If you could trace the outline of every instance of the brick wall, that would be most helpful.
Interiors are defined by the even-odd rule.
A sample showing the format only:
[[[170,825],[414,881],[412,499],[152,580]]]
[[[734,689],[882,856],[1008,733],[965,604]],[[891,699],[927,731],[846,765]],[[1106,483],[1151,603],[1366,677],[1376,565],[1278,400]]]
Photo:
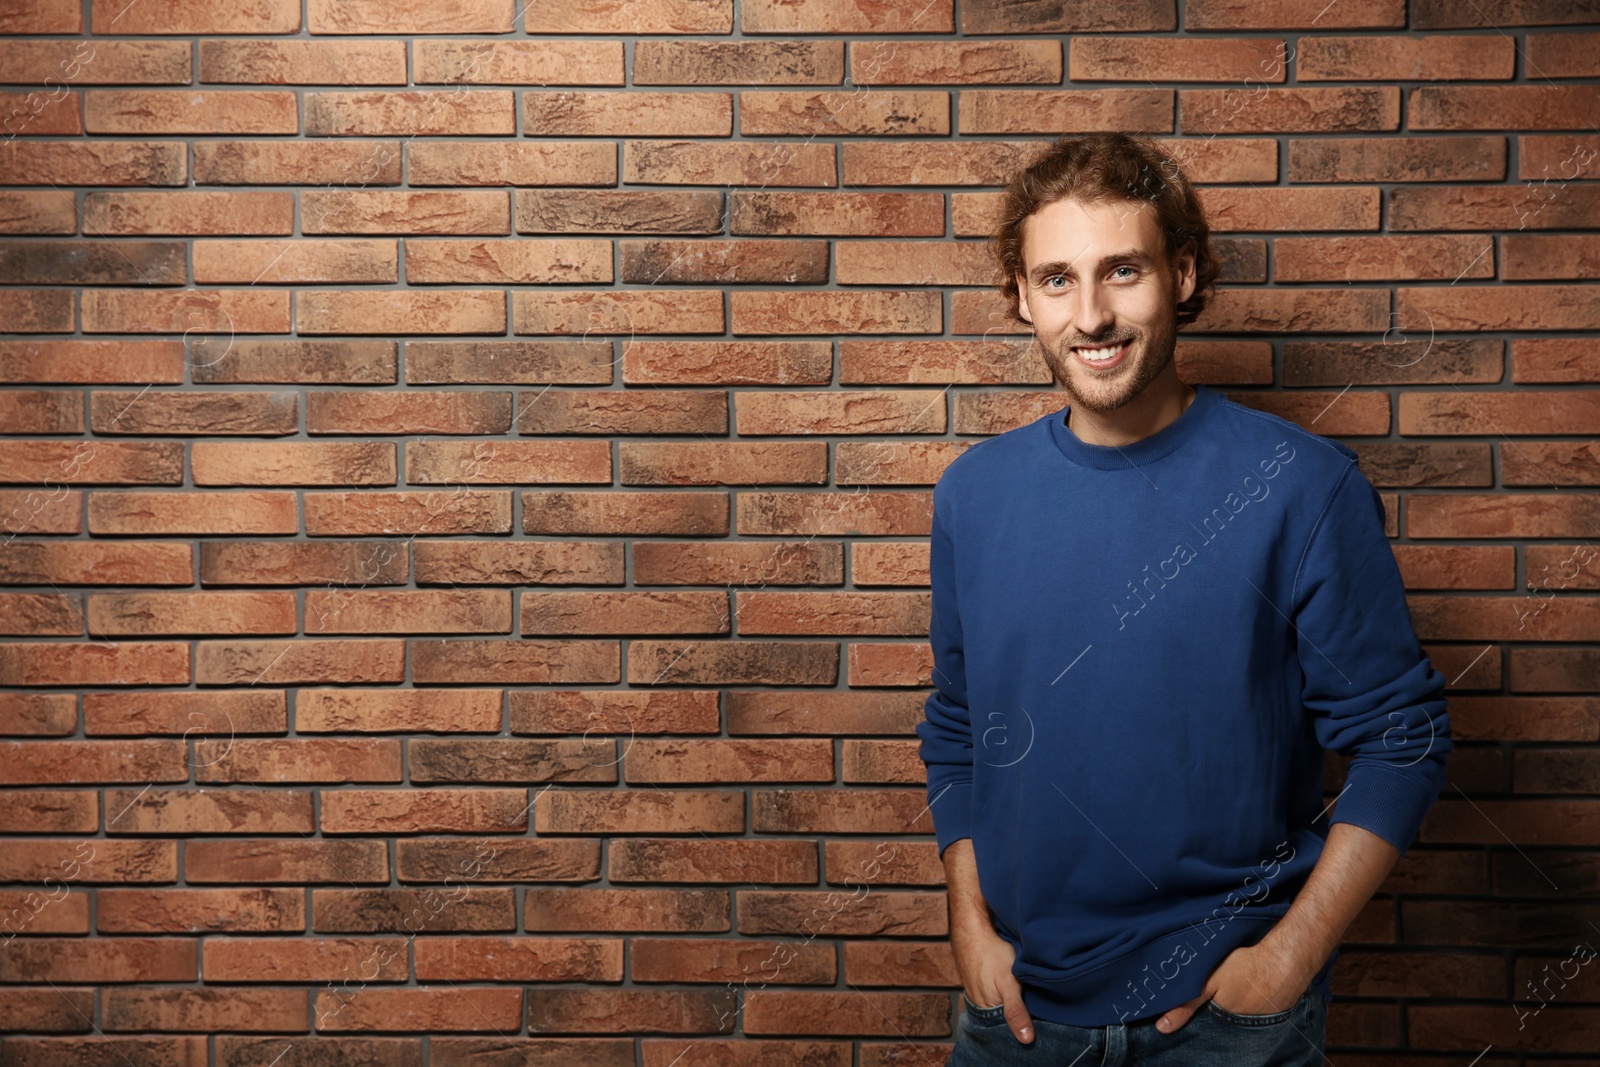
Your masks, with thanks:
[[[0,515],[0,734],[0,1064],[11,1065],[942,1064],[959,1000],[914,728],[929,686],[927,556],[932,483],[961,448],[1062,406],[1044,365],[1003,318],[982,236],[1004,175],[1055,134],[1116,128],[1156,135],[1202,185],[1226,267],[1218,300],[1177,348],[1182,376],[1351,444],[1383,494],[1421,638],[1451,683],[1452,779],[1414,847],[1352,929],[1338,972],[1328,1048],[1341,1067],[1429,1062],[1509,1064],[1600,1047],[1594,902],[1600,891],[1600,473],[1596,266],[1600,261],[1600,6],[1590,0],[1162,0],[1059,4],[956,0],[385,0],[8,0],[0,6],[0,319]]]

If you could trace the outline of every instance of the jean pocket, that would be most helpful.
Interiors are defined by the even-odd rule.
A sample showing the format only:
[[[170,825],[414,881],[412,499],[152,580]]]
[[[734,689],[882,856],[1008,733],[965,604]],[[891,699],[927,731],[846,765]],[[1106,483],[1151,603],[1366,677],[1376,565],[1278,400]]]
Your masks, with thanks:
[[[981,1007],[975,1004],[963,991],[962,998],[964,1005],[964,1015],[977,1024],[990,1025],[1005,1023],[1005,1008],[1004,1004],[992,1007]]]
[[[1247,1015],[1235,1013],[1216,1005],[1214,999],[1207,1000],[1204,1006],[1206,1011],[1214,1017],[1232,1025],[1251,1027],[1262,1027],[1280,1025],[1288,1022],[1301,1010],[1306,1006],[1313,991],[1308,989],[1291,1007],[1283,1011],[1261,1015]]]

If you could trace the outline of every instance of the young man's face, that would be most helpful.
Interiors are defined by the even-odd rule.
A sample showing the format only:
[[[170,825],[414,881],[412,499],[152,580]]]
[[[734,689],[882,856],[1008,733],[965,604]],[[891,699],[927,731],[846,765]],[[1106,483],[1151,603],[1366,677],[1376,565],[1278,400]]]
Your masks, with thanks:
[[[1175,265],[1168,261],[1152,207],[1147,203],[1116,200],[1090,204],[1070,198],[1045,205],[1025,220],[1023,250],[1024,272],[1018,276],[1021,317],[1032,322],[1046,362],[1073,405],[1095,412],[1111,412],[1132,400],[1171,364],[1176,341],[1176,305],[1194,293],[1195,281],[1193,248],[1183,249]]]

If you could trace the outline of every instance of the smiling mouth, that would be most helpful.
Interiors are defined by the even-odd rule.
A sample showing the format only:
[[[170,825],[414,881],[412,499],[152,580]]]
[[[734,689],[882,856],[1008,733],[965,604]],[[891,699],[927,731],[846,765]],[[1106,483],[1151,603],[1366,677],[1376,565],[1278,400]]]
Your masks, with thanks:
[[[1132,340],[1124,340],[1107,345],[1091,346],[1074,346],[1072,350],[1082,361],[1091,366],[1109,365],[1119,360],[1126,352]]]

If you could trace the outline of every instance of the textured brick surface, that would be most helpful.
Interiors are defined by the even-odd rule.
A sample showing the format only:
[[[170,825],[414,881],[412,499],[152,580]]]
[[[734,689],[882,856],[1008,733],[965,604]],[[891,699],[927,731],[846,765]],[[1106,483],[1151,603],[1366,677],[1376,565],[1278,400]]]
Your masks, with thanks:
[[[1591,907],[1600,892],[1600,296],[1600,5],[1591,0],[1079,0],[1070,4],[999,0],[8,0],[0,10],[0,749],[0,1064],[29,1067],[316,1064],[903,1065],[942,1063],[959,1013],[943,886],[914,733],[930,683],[928,561],[932,485],[961,450],[1064,405],[1030,337],[1004,318],[986,236],[1003,181],[1055,135],[1120,127],[1156,137],[1199,185],[1224,269],[1215,303],[1178,341],[1179,373],[1355,447],[1380,493],[1421,640],[1451,684],[1452,780],[1414,847],[1346,934],[1328,1043],[1338,1064],[1566,1062],[1600,1047]],[[1323,785],[1335,796],[1345,763],[1332,755]]]

